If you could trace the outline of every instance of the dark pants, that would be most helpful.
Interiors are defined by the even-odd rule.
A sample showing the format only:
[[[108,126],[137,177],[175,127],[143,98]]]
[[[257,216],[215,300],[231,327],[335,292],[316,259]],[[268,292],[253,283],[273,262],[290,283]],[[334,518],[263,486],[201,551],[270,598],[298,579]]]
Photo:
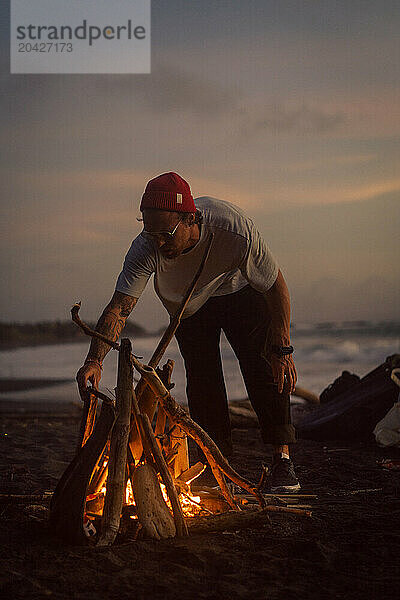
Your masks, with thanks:
[[[265,301],[262,294],[247,286],[238,292],[224,296],[212,297],[192,316],[182,320],[176,334],[179,347],[185,363],[187,384],[187,397],[191,417],[211,436],[223,452],[228,455],[232,449],[231,430],[220,352],[220,335],[223,330],[238,359],[249,398],[259,420],[263,441],[275,445],[291,443],[295,441],[295,432],[290,419],[290,396],[286,393],[279,394],[269,364],[263,355],[265,351],[269,323]]]

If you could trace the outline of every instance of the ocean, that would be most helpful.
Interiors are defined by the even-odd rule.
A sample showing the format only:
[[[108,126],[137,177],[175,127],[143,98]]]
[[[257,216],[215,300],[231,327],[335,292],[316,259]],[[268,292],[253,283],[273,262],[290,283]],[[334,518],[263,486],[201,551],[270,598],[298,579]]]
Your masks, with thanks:
[[[400,352],[400,323],[396,322],[373,323],[367,322],[351,322],[346,323],[327,323],[316,325],[303,325],[294,327],[292,333],[292,342],[295,348],[295,362],[298,374],[298,385],[316,394],[320,392],[345,370],[363,376],[380,364],[390,355]],[[0,378],[24,378],[65,379],[70,381],[56,386],[50,386],[15,392],[0,392],[0,399],[11,402],[15,400],[53,402],[80,401],[74,378],[87,353],[88,343],[69,344],[26,347],[0,352]],[[230,400],[242,399],[247,395],[237,361],[227,341],[222,337],[222,352],[224,371],[228,394]],[[185,378],[183,364],[175,339],[170,345],[161,364],[168,358],[175,360],[173,379],[175,386],[172,392],[178,402],[185,403]],[[105,392],[114,390],[116,378],[117,352],[111,350],[104,362],[104,369],[100,389]],[[160,337],[150,336],[132,340],[134,354],[143,357],[144,362],[149,359]]]

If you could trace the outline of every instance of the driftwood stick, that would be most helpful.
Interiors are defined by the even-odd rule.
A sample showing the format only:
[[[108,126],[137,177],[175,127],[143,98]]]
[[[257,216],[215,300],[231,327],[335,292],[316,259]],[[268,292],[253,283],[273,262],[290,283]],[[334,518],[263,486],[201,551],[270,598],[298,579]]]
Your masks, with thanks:
[[[228,512],[208,517],[195,516],[197,518],[187,518],[186,521],[188,525],[190,534],[200,534],[230,530],[238,530],[247,528],[263,526],[270,523],[269,514],[265,510],[251,510],[239,512]]]
[[[83,411],[81,419],[79,435],[78,437],[77,452],[79,451],[82,446],[84,446],[88,439],[91,435],[93,431],[96,417],[97,405],[97,400],[96,396],[91,393],[87,393],[86,398],[82,398],[84,404]]]
[[[86,397],[81,397],[84,402],[84,408],[81,420],[80,431],[78,439],[78,443],[77,452],[85,444],[92,433],[95,425],[97,406],[97,400],[100,399],[104,402],[113,406],[115,406],[115,401],[93,387],[89,387],[87,391]]]
[[[235,502],[224,481],[223,474],[225,475],[235,483],[256,497],[261,507],[265,507],[265,501],[258,489],[249,481],[243,478],[232,468],[213,441],[203,429],[188,416],[185,412],[175,401],[162,383],[155,371],[150,367],[141,363],[136,358],[132,356],[132,360],[135,367],[146,378],[170,419],[181,427],[189,436],[193,438],[203,451],[211,467],[223,494],[230,505],[237,511],[238,507]]]
[[[281,494],[269,494],[267,493],[262,495],[265,497],[270,497],[274,498],[274,497],[286,499],[284,498],[291,498],[289,499],[298,498],[296,499],[303,498],[310,498],[315,499],[319,497],[317,495],[309,494],[289,494],[285,493]]]
[[[291,494],[283,493],[281,494],[263,493],[263,497],[266,498],[289,500],[292,501],[298,499],[302,499],[306,498],[311,499],[317,499],[318,497],[317,495],[309,494]],[[252,497],[252,496],[246,494],[242,494],[238,493],[240,494],[235,494],[235,497],[242,499],[248,499]]]
[[[299,509],[295,508],[291,508],[283,506],[281,506],[267,505],[263,510],[267,511],[268,512],[275,512],[288,513],[295,514],[299,516],[311,517],[312,516],[312,512],[308,510]]]
[[[163,457],[152,429],[149,419],[147,415],[140,415],[144,430],[148,438],[156,465],[160,473],[169,496],[174,517],[175,524],[178,536],[183,537],[188,535],[188,531],[185,522],[181,506],[179,501],[177,492],[173,482],[172,477]]]
[[[135,416],[134,411],[135,404],[132,405],[134,418],[131,419],[131,426],[129,446],[129,450],[133,458],[138,462],[143,451],[142,444],[141,432],[138,431],[138,425],[135,419],[138,413],[147,414],[151,421],[153,417],[158,404],[157,398],[152,390],[149,386],[146,386],[141,394],[140,398],[137,398],[136,393],[137,388],[135,389],[134,394],[137,400],[137,413]],[[166,364],[159,371],[160,377],[166,387],[169,388],[171,384],[171,377],[174,365],[174,360],[168,360]]]
[[[108,467],[107,489],[104,504],[102,527],[102,533],[98,543],[99,546],[107,546],[112,544],[119,530],[120,518],[125,490],[125,479],[127,456],[127,448],[129,433],[133,383],[133,372],[131,358],[131,342],[125,338],[121,342],[121,349],[119,355],[116,400],[118,415],[111,437],[110,452]]]
[[[162,368],[158,367],[157,368],[157,372],[160,378],[163,382],[167,389],[170,389],[175,386],[171,382],[172,373],[174,368],[175,363],[172,359],[168,359],[166,363],[164,364]]]
[[[92,394],[93,395],[98,399],[100,399],[104,402],[111,405],[111,406],[115,406],[115,402],[114,398],[111,398],[105,394],[96,389],[92,387],[88,387],[87,389],[88,393]]]
[[[78,438],[78,443],[77,452],[83,447],[93,431],[96,417],[97,403],[97,399],[96,395],[92,393],[88,393],[84,397],[81,393],[81,398],[84,404],[83,412],[81,420],[80,430]],[[76,323],[84,332],[87,335],[100,339],[115,349],[119,351],[119,344],[110,340],[101,334],[93,330],[81,320],[78,314],[81,306],[81,302],[76,302],[71,309],[71,313],[72,321]]]
[[[319,396],[299,386],[296,386],[294,391],[292,393],[293,396],[299,397],[303,399],[312,404],[320,404],[320,401]]]
[[[209,517],[204,517],[196,516],[196,518],[187,518],[186,521],[188,525],[190,534],[202,534],[217,531],[234,530],[238,530],[246,528],[256,528],[270,523],[269,516],[269,512],[282,512],[300,515],[301,516],[312,516],[310,511],[295,509],[290,509],[283,507],[268,506],[261,510],[247,510],[239,513],[235,512],[229,512]]]
[[[81,301],[75,303],[71,309],[71,313],[72,319],[83,331],[87,335],[91,337],[95,337],[107,344],[114,349],[118,351],[120,350],[120,346],[118,343],[111,340],[105,336],[96,331],[92,329],[86,324],[81,320],[78,314],[81,307]]]

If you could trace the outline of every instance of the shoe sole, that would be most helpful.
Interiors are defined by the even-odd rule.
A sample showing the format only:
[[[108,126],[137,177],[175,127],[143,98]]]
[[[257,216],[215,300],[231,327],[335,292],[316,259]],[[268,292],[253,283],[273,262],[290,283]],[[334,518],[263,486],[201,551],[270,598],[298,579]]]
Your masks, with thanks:
[[[283,486],[271,487],[270,490],[272,493],[287,492],[296,492],[298,491],[302,488],[298,482],[296,485],[288,486]]]

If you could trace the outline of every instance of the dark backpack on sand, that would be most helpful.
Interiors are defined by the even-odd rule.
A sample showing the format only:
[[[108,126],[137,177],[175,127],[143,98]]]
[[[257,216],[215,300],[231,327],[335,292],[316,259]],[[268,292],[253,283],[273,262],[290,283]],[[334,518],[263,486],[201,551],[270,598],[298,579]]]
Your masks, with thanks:
[[[299,438],[321,441],[333,440],[364,441],[373,440],[373,430],[378,422],[382,419],[397,399],[399,390],[390,377],[392,369],[400,365],[400,355],[396,354],[387,358],[385,362],[365,376],[357,381],[349,373],[353,383],[349,386],[350,381],[347,375],[340,381],[343,374],[323,392],[325,399],[321,405],[304,417],[297,427],[297,433]]]
[[[338,397],[342,393],[346,391],[355,385],[360,383],[361,379],[358,375],[350,373],[349,371],[343,371],[340,377],[339,377],[332,383],[328,387],[324,389],[319,398],[322,405]]]

